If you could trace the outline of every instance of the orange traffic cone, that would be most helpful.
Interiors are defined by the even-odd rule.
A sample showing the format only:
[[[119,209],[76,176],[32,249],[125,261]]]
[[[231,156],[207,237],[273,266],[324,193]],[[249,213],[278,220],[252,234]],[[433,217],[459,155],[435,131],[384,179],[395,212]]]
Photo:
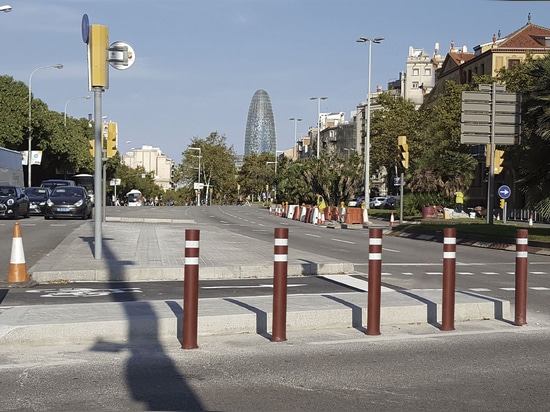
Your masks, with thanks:
[[[25,260],[22,240],[20,227],[19,222],[16,222],[14,228],[13,234],[11,255],[10,262],[10,267],[8,277],[8,282],[27,282],[30,280],[26,270],[26,264]]]
[[[393,227],[394,225],[394,214],[395,213],[391,212],[390,223],[390,227]]]

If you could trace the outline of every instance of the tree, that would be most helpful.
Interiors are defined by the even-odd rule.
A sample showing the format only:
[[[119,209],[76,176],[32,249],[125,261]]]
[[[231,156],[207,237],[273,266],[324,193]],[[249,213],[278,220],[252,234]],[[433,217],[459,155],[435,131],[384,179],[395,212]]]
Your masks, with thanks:
[[[193,187],[193,183],[197,181],[198,175],[199,160],[200,162],[200,180],[205,186],[206,194],[202,198],[210,202],[210,194],[218,203],[225,199],[231,201],[236,200],[236,189],[237,185],[235,177],[236,173],[235,168],[235,164],[236,156],[234,152],[233,146],[228,147],[226,143],[226,137],[213,131],[210,135],[203,139],[197,137],[191,138],[191,143],[183,153],[183,157],[182,161],[178,167],[177,181],[189,187]],[[196,148],[201,150],[196,150],[191,148]]]

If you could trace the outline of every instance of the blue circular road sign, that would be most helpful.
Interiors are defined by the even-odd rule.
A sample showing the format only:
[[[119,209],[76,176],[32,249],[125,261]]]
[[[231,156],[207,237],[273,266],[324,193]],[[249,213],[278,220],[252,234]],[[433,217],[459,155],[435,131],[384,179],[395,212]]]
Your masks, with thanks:
[[[505,199],[509,198],[511,194],[511,191],[508,185],[503,185],[499,187],[498,192],[500,198]]]

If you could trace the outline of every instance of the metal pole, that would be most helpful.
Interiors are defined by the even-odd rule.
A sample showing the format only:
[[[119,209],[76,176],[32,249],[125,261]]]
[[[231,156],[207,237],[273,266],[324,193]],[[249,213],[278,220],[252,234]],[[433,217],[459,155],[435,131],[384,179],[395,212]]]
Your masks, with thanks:
[[[102,174],[102,159],[103,155],[102,150],[102,96],[103,88],[99,87],[93,87],[94,99],[94,142],[94,164],[95,168],[94,177],[94,205],[95,209],[94,214],[95,224],[94,229],[95,235],[94,252],[94,256],[96,260],[102,259],[102,221],[103,211]]]
[[[400,179],[400,224],[403,224],[404,218],[404,172],[401,172]]]
[[[515,281],[515,318],[514,325],[521,326],[526,324],[527,281],[528,259],[528,229],[518,229],[516,237],[516,258]]]
[[[364,212],[364,223],[368,223],[368,206],[370,202],[370,129],[371,107],[371,97],[370,93],[371,89],[371,60],[372,40],[367,40],[369,44],[368,61],[368,79],[367,102],[367,111],[366,116],[367,118],[365,144],[365,191],[364,196],[366,204]]]
[[[185,255],[184,278],[184,299],[183,322],[183,326],[182,349],[193,349],[198,348],[197,338],[198,326],[198,289],[199,267],[199,254],[200,230],[189,229],[185,231]]]
[[[273,292],[273,308],[272,331],[271,342],[279,342],[286,341],[287,294],[288,257],[288,228],[275,228],[274,233],[274,269]]]
[[[382,228],[369,228],[369,252],[368,275],[368,296],[367,319],[367,335],[380,335],[381,286],[381,270],[382,248]]]
[[[441,331],[450,331],[454,330],[455,300],[456,255],[456,228],[444,228],[444,241],[443,264],[443,280],[442,313],[442,320]]]

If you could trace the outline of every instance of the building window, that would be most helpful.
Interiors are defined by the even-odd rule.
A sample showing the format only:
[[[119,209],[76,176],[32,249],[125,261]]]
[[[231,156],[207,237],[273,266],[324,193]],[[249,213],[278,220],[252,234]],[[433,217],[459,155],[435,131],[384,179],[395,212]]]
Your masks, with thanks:
[[[413,68],[412,75],[415,76],[419,76],[419,69],[417,68]]]
[[[412,83],[412,88],[414,89],[418,89],[419,87],[419,82],[415,81],[413,82]]]
[[[508,69],[511,69],[520,64],[520,60],[518,59],[509,59],[508,62]]]
[[[424,75],[427,76],[431,76],[431,70],[430,68],[426,68],[425,70],[424,68]]]

